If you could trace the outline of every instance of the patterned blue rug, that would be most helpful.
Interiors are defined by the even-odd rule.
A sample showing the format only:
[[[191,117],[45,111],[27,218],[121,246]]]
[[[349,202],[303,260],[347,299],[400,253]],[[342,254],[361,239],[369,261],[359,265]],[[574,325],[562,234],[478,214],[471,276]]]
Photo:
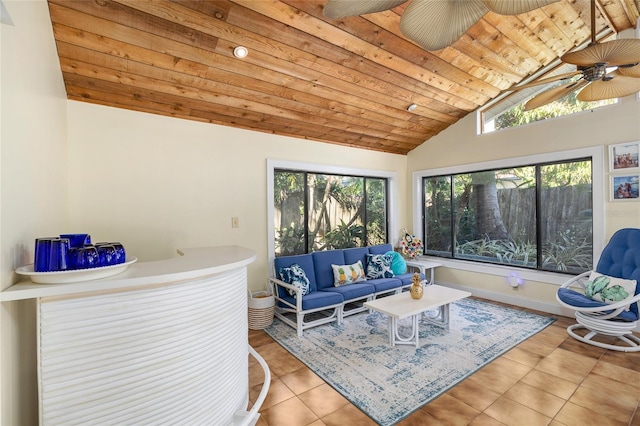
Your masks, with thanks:
[[[371,314],[363,313],[347,317],[343,325],[329,324],[305,330],[303,338],[297,338],[295,330],[277,319],[265,331],[346,398],[381,425],[392,425],[452,387],[491,361],[554,322],[554,318],[541,316],[473,299],[464,299],[450,305],[450,331],[425,323],[420,323],[419,347],[404,345],[390,347],[388,340],[388,321],[385,315],[375,312]],[[409,327],[409,320],[403,320],[402,326]]]

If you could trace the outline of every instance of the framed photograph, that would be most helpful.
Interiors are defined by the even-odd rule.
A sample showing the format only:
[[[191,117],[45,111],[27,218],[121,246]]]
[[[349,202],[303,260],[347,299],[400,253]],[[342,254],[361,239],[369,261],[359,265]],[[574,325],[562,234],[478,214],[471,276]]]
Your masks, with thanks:
[[[620,144],[610,145],[609,159],[610,163],[610,172],[623,171],[631,171],[640,170],[639,158],[640,150],[640,142],[636,141],[637,142],[631,142]]]
[[[611,201],[632,200],[638,200],[640,197],[639,190],[640,172],[639,174],[617,175],[611,175]]]

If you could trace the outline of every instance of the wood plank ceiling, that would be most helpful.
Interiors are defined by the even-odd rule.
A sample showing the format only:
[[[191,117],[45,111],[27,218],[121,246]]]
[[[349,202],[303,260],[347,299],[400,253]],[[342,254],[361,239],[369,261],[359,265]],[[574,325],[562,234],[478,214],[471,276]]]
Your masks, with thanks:
[[[322,10],[326,0],[233,0],[229,1],[169,0],[49,0],[49,9],[68,99],[312,140],[399,154],[405,154],[557,59],[561,55],[590,39],[589,0],[564,0],[512,18],[489,13],[453,45],[437,52],[427,52],[401,36],[398,20],[407,3],[391,11],[335,20],[323,17]],[[616,33],[636,26],[640,0],[597,0],[597,30],[609,27]],[[240,44],[250,51],[245,59],[234,58],[233,49]],[[412,113],[406,110],[413,102],[418,106]]]

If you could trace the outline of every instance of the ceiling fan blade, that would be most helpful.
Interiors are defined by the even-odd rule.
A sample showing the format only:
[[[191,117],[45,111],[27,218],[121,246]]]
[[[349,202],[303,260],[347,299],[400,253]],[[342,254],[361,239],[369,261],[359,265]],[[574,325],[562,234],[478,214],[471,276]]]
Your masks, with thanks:
[[[590,83],[584,80],[581,80],[577,82],[571,82],[548,90],[530,99],[524,106],[524,111],[530,111],[559,99],[568,94],[574,91],[584,87]]]
[[[621,67],[619,67],[616,71],[618,74],[623,76],[636,78],[640,78],[640,64],[636,64],[635,66]]]
[[[323,10],[324,15],[329,18],[334,19],[350,16],[356,16],[371,13],[379,12],[392,9],[409,0],[328,0]]]
[[[585,102],[589,102],[607,99],[622,97],[630,95],[640,91],[640,79],[621,75],[615,71],[608,74],[608,77],[614,77],[610,80],[601,79],[593,82],[578,94],[578,100]]]
[[[501,15],[517,15],[534,10],[558,1],[559,0],[484,0],[485,3],[490,10]]]
[[[597,44],[593,44],[581,50],[565,54],[561,58],[562,62],[573,64],[579,66],[591,66],[599,63],[603,63],[611,66],[615,66],[640,62],[640,39],[621,39]]]
[[[450,45],[457,40],[472,26],[486,14],[489,10],[482,0],[412,0],[406,8],[400,20],[400,29],[405,36],[427,50],[432,51],[439,50]]]
[[[509,90],[519,90],[531,87],[556,81],[562,80],[578,75],[583,72],[577,70],[571,72],[565,73],[550,77],[538,80],[525,84],[515,87]]]

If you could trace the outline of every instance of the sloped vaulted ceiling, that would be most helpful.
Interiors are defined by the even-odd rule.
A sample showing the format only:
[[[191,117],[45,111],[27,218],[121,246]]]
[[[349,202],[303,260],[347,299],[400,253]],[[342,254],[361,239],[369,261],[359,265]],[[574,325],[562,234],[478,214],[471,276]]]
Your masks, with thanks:
[[[407,4],[389,11],[331,21],[321,13],[326,0],[234,0],[230,1],[170,0],[49,0],[50,14],[68,98],[110,106],[330,143],[400,154],[404,154],[529,77],[590,38],[589,0],[563,0],[519,16],[501,16],[490,12],[450,47],[434,52],[425,51],[403,37],[399,30],[399,18]],[[635,26],[639,15],[639,0],[597,0],[597,29],[618,32]],[[240,60],[232,52],[239,44],[248,48],[248,56]],[[406,110],[410,104],[418,105],[413,112]]]

